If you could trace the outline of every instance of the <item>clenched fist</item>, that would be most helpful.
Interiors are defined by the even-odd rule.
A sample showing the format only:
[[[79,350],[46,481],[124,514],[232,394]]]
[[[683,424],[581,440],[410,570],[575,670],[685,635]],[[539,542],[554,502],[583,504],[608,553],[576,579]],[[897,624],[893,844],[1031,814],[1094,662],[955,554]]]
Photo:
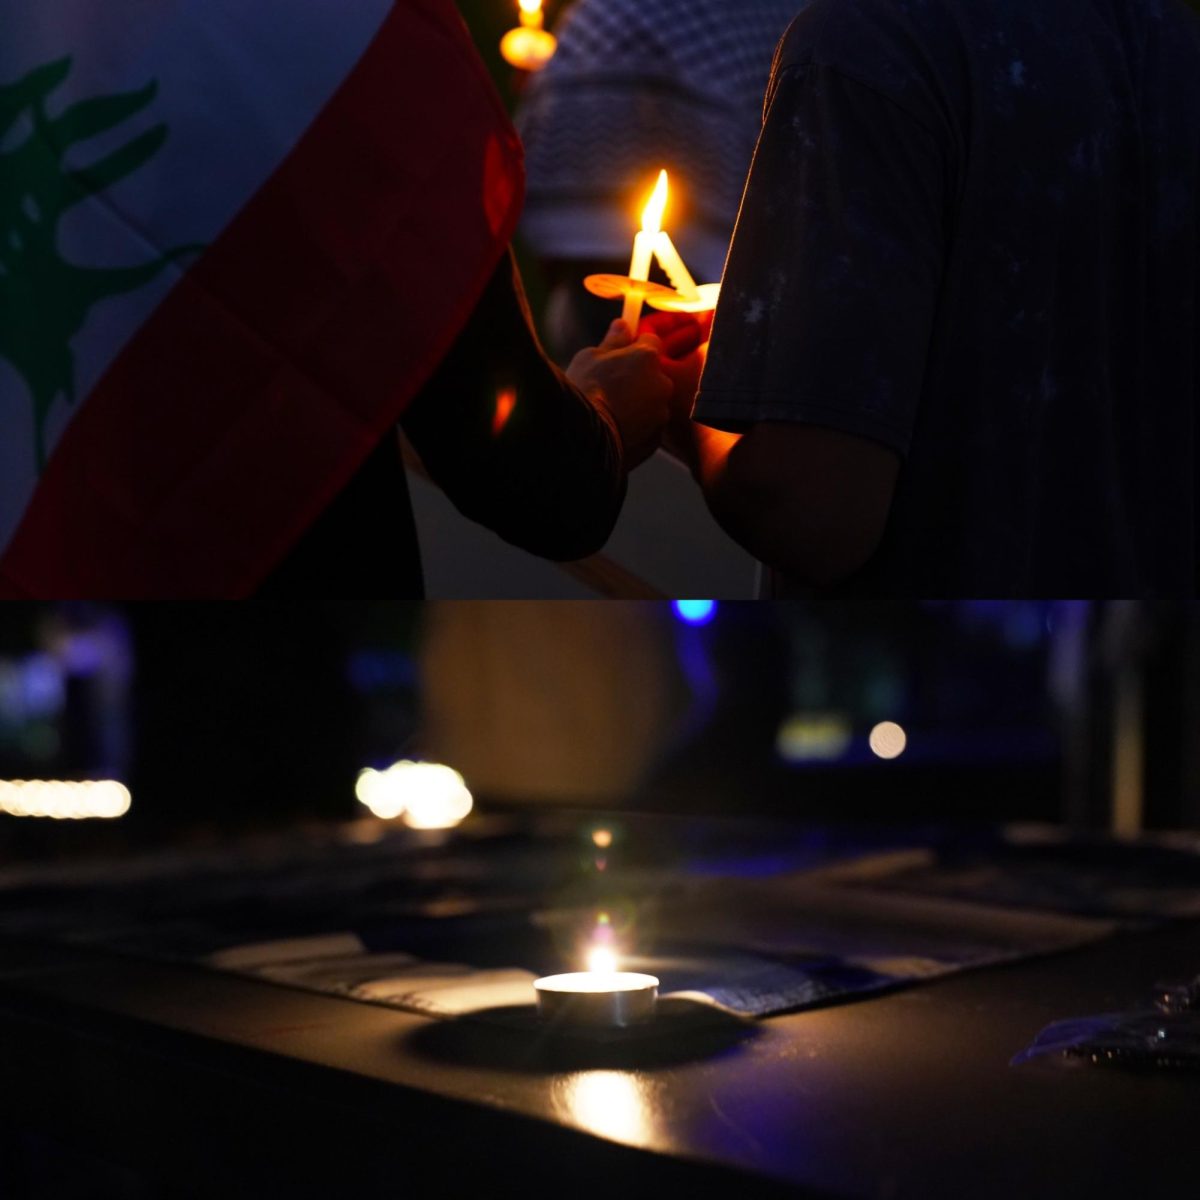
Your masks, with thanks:
[[[635,341],[629,328],[622,320],[615,321],[600,346],[580,351],[565,373],[575,385],[611,415],[617,426],[623,443],[627,468],[632,469],[647,460],[659,446],[664,429],[670,417],[670,404],[676,388],[659,361],[663,346],[656,336],[644,335]]]
[[[642,331],[658,338],[662,346],[660,366],[672,383],[672,395],[669,402],[670,416],[663,438],[666,449],[685,462],[691,462],[694,429],[690,420],[706,358],[713,321],[713,313],[696,316],[685,314],[655,313],[643,322]]]

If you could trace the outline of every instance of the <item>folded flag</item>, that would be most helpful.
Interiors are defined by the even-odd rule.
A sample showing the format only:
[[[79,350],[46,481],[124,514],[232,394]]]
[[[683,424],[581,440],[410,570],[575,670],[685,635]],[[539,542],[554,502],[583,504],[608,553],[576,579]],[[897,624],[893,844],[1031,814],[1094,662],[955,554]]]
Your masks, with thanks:
[[[180,0],[164,6],[137,0],[0,0],[0,372],[0,597],[241,597],[251,594],[346,482],[423,385],[462,328],[513,231],[524,189],[519,143],[451,0],[360,0],[344,6],[304,0]]]

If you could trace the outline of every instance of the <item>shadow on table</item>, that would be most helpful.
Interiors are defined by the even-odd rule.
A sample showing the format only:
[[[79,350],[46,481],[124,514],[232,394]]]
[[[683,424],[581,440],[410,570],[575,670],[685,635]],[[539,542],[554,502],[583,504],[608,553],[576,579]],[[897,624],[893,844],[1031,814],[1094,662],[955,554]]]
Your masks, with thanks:
[[[403,1038],[405,1050],[439,1063],[492,1067],[535,1073],[602,1068],[651,1068],[704,1060],[728,1053],[761,1033],[760,1026],[707,1004],[683,998],[660,999],[654,1021],[625,1029],[587,1031],[543,1023],[534,1005],[493,1009],[450,1020],[437,1021]]]

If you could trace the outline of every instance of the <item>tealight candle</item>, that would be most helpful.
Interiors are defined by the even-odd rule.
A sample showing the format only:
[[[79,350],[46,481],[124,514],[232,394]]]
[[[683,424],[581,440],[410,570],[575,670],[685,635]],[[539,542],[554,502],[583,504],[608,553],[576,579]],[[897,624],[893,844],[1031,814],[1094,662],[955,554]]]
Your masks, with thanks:
[[[548,976],[535,981],[539,1014],[542,1019],[559,1025],[618,1028],[644,1023],[654,1018],[659,980],[652,975],[619,971],[607,972],[589,971]]]

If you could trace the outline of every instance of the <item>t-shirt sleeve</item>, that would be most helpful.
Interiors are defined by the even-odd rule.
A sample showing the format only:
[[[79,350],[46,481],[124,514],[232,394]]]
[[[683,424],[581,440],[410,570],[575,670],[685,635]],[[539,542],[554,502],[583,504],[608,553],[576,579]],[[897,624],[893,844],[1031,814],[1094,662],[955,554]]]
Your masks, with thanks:
[[[400,422],[430,475],[462,513],[520,548],[553,560],[575,560],[597,552],[610,536],[626,495],[626,475],[619,432],[605,411],[590,401],[545,355],[536,337],[516,262],[511,252],[501,261],[464,331]]]
[[[905,455],[912,434],[932,334],[945,254],[945,165],[941,145],[927,127],[890,98],[829,66],[807,64],[785,68],[776,78],[729,257],[708,360],[693,419],[735,432],[761,421],[812,423],[871,438]]]

